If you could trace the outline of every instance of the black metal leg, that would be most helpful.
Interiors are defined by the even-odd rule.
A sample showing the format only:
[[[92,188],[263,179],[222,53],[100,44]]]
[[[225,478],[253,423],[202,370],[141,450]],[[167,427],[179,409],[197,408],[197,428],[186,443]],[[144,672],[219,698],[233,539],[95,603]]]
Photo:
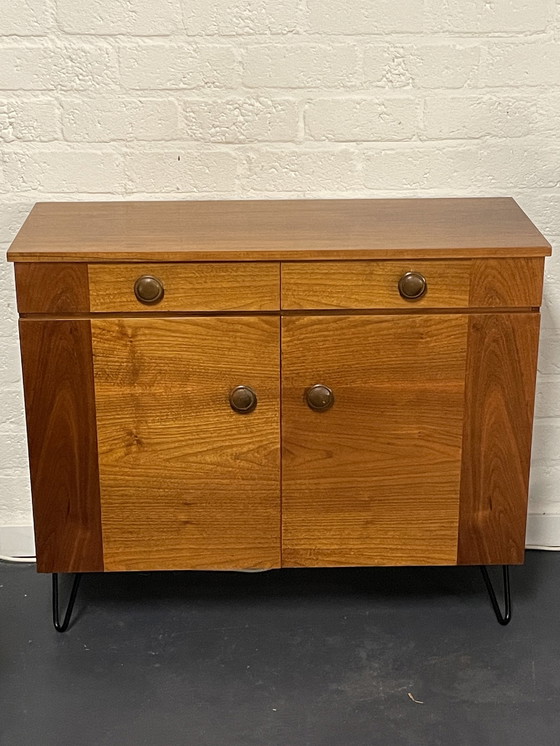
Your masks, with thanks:
[[[480,566],[484,581],[486,585],[497,620],[501,625],[507,625],[511,620],[511,594],[509,572],[509,565],[502,565],[504,592],[504,614],[500,609],[494,588],[490,579],[486,566]]]
[[[53,622],[55,629],[60,633],[64,632],[68,629],[81,578],[82,574],[78,573],[75,574],[66,611],[62,623],[60,622],[59,601],[58,573],[52,573],[52,600]]]

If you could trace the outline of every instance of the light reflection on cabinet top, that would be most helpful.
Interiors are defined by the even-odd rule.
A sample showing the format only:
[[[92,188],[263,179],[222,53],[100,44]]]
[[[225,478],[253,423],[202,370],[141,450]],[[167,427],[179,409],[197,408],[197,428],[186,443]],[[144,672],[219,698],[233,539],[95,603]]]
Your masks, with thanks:
[[[10,261],[130,262],[241,261],[396,259],[544,256],[551,254],[551,246],[512,198],[475,198],[427,199],[378,199],[92,202],[56,202],[36,204],[7,253]]]

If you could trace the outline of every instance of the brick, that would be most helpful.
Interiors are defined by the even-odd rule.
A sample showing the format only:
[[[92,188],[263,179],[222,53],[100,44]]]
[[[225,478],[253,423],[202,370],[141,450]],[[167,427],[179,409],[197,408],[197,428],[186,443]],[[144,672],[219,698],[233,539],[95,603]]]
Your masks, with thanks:
[[[18,432],[21,436],[25,427],[25,422],[23,392],[19,387],[15,389],[4,389],[0,391],[0,410],[2,413],[2,419],[1,428],[3,432],[12,430]]]
[[[0,34],[5,35],[16,35],[23,36],[42,35],[52,28],[52,20],[49,5],[45,0],[11,0],[2,4],[0,24]]]
[[[312,101],[305,109],[305,118],[306,130],[313,139],[344,142],[361,141],[400,140],[413,138],[417,131],[417,104],[414,98],[396,98],[384,97],[375,99],[331,98]]]
[[[169,193],[226,192],[235,190],[237,162],[234,155],[220,151],[189,149],[182,148],[178,150],[144,151],[129,153],[125,156],[125,165],[127,180],[126,187],[127,193]]]
[[[477,80],[480,56],[480,48],[477,43],[445,44],[436,43],[416,45],[380,44],[367,47],[364,54],[364,63],[366,84],[394,88],[399,87],[414,86],[422,88],[453,88],[472,87]]]
[[[9,263],[4,259],[5,255],[3,251],[4,256],[0,262],[0,339],[11,338],[17,338],[17,307],[15,289],[15,283],[13,265]],[[0,428],[5,420],[4,414],[0,420]],[[4,411],[0,406],[0,412]]]
[[[537,121],[537,102],[531,98],[520,98],[509,95],[482,95],[478,93],[465,96],[434,95],[426,97],[424,109],[424,136],[430,139],[465,138],[477,138],[486,136],[509,137],[517,137],[527,135],[534,131]]]
[[[127,2],[116,2],[112,0],[90,0],[86,3],[73,0],[57,0],[57,18],[60,26],[66,33],[87,34],[123,34],[156,36],[169,34],[180,29],[182,25],[180,0],[127,0]]]
[[[330,0],[326,3],[322,0],[307,0],[309,11],[309,27],[312,32],[316,32],[332,34],[375,34],[417,32],[422,31],[423,25],[423,0],[408,0],[404,2],[396,2],[392,0],[352,0],[351,5],[345,0]]]
[[[539,120],[538,123],[538,132],[558,132],[558,118],[560,114],[560,89],[551,89],[543,93],[539,92],[539,95],[534,97],[537,103]]]
[[[478,148],[474,146],[460,146],[443,148],[438,145],[421,145],[415,143],[391,148],[383,148],[365,151],[363,155],[363,170],[364,184],[367,188],[377,190],[397,190],[443,189],[446,195],[456,194],[458,190],[470,190],[473,186],[473,177],[478,161]]]
[[[52,141],[60,138],[60,129],[58,105],[54,99],[46,99],[37,98],[24,100],[8,99],[0,99],[0,139],[5,142],[22,141]]]
[[[535,416],[537,419],[544,418],[558,418],[560,422],[560,376],[548,376],[540,375],[537,382]]]
[[[540,231],[549,238],[560,235],[560,192],[544,193],[540,190],[520,190],[515,196],[522,209],[534,220]],[[560,256],[553,255],[546,260],[545,269],[546,273],[550,273],[551,277],[556,275],[560,276]],[[560,294],[560,285],[558,290]]]
[[[9,185],[6,178],[5,166],[0,155],[0,192],[5,192],[9,191]]]
[[[529,86],[560,85],[560,43],[537,41],[526,42],[522,41],[511,42],[498,42],[489,44],[481,65],[480,78],[481,85],[492,87],[499,86]]]
[[[538,366],[539,374],[546,376],[560,376],[560,328],[548,328],[544,327],[541,331]]]
[[[62,119],[64,138],[70,141],[108,142],[117,140],[164,140],[179,139],[179,109],[177,103],[170,99],[143,99],[104,97],[97,97],[89,99],[74,98],[64,100],[62,104]]]
[[[231,47],[223,45],[216,45],[200,47],[172,44],[153,43],[123,47],[120,52],[122,84],[131,89],[194,89],[198,87],[211,88],[231,88],[236,86],[239,81],[235,54]]]
[[[196,35],[222,35],[287,34],[298,30],[299,18],[299,0],[221,0],[183,0],[184,10],[184,21],[187,34]]]
[[[2,341],[2,355],[0,355],[0,390],[16,388],[20,385],[21,377],[21,365],[19,345],[16,337],[12,339]]]
[[[541,308],[541,332],[556,329],[560,326],[559,322],[558,299],[558,293],[556,290],[557,279],[555,274],[552,284],[545,281],[545,286]],[[558,250],[560,243],[560,239],[556,240],[548,238],[553,247],[553,252]]]
[[[19,433],[11,427],[5,427],[3,423],[0,427],[0,472],[9,474],[26,467],[27,463],[27,446],[25,440],[19,436]]]
[[[65,90],[87,91],[90,95],[100,89],[113,88],[119,82],[118,61],[117,54],[112,45],[98,41],[94,43],[82,43],[76,42],[68,43],[58,46],[53,50],[52,79],[56,87]]]
[[[352,45],[337,45],[300,44],[280,45],[267,44],[247,48],[243,83],[250,88],[267,87],[290,88],[311,88],[324,87],[337,88],[358,85],[358,55],[356,47]]]
[[[295,149],[277,149],[273,150],[260,150],[247,156],[246,168],[242,181],[243,188],[250,191],[267,192],[306,192],[339,191],[357,187],[358,183],[356,164],[352,152],[348,150],[329,151],[322,149],[307,150]]]
[[[556,186],[560,180],[560,146],[555,146],[555,137],[548,140],[542,137],[530,139],[509,139],[489,141],[480,144],[478,153],[479,163],[477,183],[485,189],[498,187],[507,190],[540,187],[551,188]]]
[[[0,68],[2,72],[0,79],[0,90],[46,90],[54,88],[52,72],[53,50],[45,45],[19,46],[12,46],[0,47]]]
[[[558,444],[560,441],[560,419],[547,418],[545,419],[538,419],[534,422],[532,452],[532,463],[535,467],[541,464],[549,464],[555,461],[560,462],[560,455],[558,449]]]
[[[0,211],[0,243],[9,244],[14,239],[17,232],[23,223],[33,204],[32,198],[27,200],[21,199],[16,202],[3,201]],[[6,264],[5,272],[8,272],[8,277],[12,277],[13,271],[11,264]]]
[[[11,152],[6,155],[6,176],[13,189],[21,192],[34,191],[45,193],[73,193],[77,192],[92,193],[111,193],[121,191],[123,184],[123,174],[120,156],[110,152],[75,150],[34,150],[26,152]]]
[[[535,513],[539,512],[556,514],[560,513],[560,498],[558,488],[560,481],[560,462],[554,460],[547,464],[541,463],[535,461],[530,475],[529,492],[529,504],[531,513]],[[555,543],[558,544],[558,538]]]
[[[29,477],[24,465],[21,465],[23,473],[15,474],[11,472],[6,473],[0,473],[0,493],[4,496],[9,496],[9,499],[0,501],[0,525],[4,526],[31,525],[32,521]]]
[[[190,100],[185,103],[185,116],[187,136],[193,139],[211,142],[238,143],[261,141],[290,141],[296,139],[298,131],[298,103],[291,99],[274,99],[264,96],[252,96],[254,97],[232,98],[219,101],[197,100]]]
[[[531,187],[551,187],[560,180],[560,149],[537,141],[520,139],[497,140],[473,144],[459,143],[443,147],[435,143],[404,143],[398,147],[370,149],[363,152],[364,185],[370,189],[413,190],[427,189],[439,190],[447,195],[460,191],[470,195],[491,190],[500,194],[509,193],[515,189]]]
[[[0,48],[0,68],[3,72],[0,82],[0,90],[51,90],[58,88],[65,90],[92,90],[109,85],[114,85],[117,79],[117,59],[115,51],[106,43],[86,44],[66,44],[46,45],[35,42],[31,45],[23,46],[12,45]]]
[[[531,3],[527,0],[471,0],[426,0],[426,28],[427,32],[490,33],[495,32],[520,33],[544,31],[550,18],[550,3],[545,0],[535,0]]]

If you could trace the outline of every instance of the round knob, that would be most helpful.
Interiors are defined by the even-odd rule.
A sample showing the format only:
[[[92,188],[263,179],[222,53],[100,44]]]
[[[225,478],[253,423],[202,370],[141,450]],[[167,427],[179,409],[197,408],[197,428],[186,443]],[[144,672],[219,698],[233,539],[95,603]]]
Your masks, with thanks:
[[[230,392],[229,401],[232,408],[235,412],[242,414],[247,414],[253,411],[257,405],[257,396],[254,390],[247,386],[241,385],[236,387]]]
[[[331,408],[334,403],[334,394],[330,388],[321,384],[317,384],[308,388],[305,394],[308,406],[315,411],[325,411]]]
[[[425,277],[421,274],[417,272],[406,272],[400,279],[398,285],[399,292],[402,297],[408,300],[416,300],[422,297],[427,292],[427,283]]]
[[[148,275],[144,275],[137,279],[134,286],[134,291],[137,299],[144,304],[153,304],[157,303],[163,298],[164,292],[164,287],[162,282],[156,277]]]

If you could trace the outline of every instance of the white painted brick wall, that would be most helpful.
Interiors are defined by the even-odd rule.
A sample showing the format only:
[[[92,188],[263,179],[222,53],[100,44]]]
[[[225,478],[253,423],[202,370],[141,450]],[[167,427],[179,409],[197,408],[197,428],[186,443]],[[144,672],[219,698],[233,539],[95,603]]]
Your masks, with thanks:
[[[513,195],[554,243],[560,236],[560,5],[550,0],[202,0],[12,0],[1,7],[0,26],[0,247],[4,252],[34,201],[41,199],[241,198],[246,197]],[[0,526],[29,523],[30,511],[12,267],[0,264]],[[560,255],[547,263],[530,509],[560,515]]]

